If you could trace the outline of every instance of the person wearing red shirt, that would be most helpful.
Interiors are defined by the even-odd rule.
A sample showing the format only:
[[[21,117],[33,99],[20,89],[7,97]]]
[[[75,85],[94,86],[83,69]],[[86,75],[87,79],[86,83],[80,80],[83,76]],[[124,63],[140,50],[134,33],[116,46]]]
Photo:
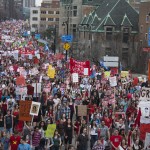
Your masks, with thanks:
[[[18,148],[18,144],[19,146],[21,138],[22,137],[18,136],[18,132],[16,131],[14,131],[14,136],[13,134],[10,138],[10,150],[17,150]]]
[[[109,129],[111,127],[112,123],[112,118],[108,117],[108,114],[106,113],[103,119],[105,123],[105,124]]]
[[[112,146],[112,150],[118,150],[120,143],[121,145],[122,138],[119,134],[118,136],[119,132],[117,129],[114,131],[114,136],[113,134],[110,138],[110,141]]]
[[[90,102],[90,105],[89,103],[88,108],[89,120],[91,120],[91,115],[94,114],[95,110],[95,109],[94,105]]]

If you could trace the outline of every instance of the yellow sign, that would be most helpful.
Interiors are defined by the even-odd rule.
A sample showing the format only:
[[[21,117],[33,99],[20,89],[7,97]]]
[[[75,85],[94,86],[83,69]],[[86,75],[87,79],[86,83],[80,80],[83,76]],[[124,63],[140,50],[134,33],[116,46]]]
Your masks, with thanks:
[[[110,76],[110,71],[105,71],[104,74],[104,78],[109,78]]]
[[[129,76],[129,72],[127,71],[121,71],[121,77],[124,78]]]
[[[47,74],[47,76],[50,76],[48,77],[53,79],[55,76],[55,68],[49,68]]]
[[[65,50],[69,50],[70,49],[70,45],[67,43],[65,43],[63,47]]]
[[[45,137],[48,138],[52,138],[54,135],[54,133],[56,129],[56,124],[50,124],[47,126],[47,130],[45,132]]]

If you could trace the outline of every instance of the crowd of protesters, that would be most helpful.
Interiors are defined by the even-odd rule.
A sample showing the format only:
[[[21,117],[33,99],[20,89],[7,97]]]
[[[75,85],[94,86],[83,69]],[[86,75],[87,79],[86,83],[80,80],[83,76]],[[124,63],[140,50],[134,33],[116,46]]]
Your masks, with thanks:
[[[142,81],[134,85],[131,77],[129,76],[130,81],[125,84],[122,84],[120,74],[117,75],[117,87],[111,87],[108,80],[104,77],[105,68],[101,66],[95,66],[96,73],[94,77],[86,76],[79,76],[79,83],[73,83],[71,79],[71,75],[69,71],[68,64],[63,58],[59,59],[55,59],[55,55],[49,50],[45,51],[44,46],[41,46],[33,36],[23,37],[22,34],[24,30],[23,21],[13,21],[0,22],[0,36],[11,38],[6,40],[1,38],[0,51],[0,149],[5,150],[55,150],[65,149],[68,150],[120,150],[140,150],[144,149],[144,143],[140,138],[139,121],[137,120],[138,112],[137,106],[139,101],[139,91],[142,86],[147,86],[147,82]],[[34,116],[33,120],[27,122],[23,120],[19,120],[19,101],[23,99],[22,95],[17,93],[16,90],[18,86],[16,83],[16,78],[20,76],[22,72],[19,71],[20,66],[24,68],[24,74],[27,88],[28,88],[27,94],[24,99],[25,100],[40,102],[41,104],[38,116]],[[17,60],[13,55],[13,51],[26,48],[32,51],[33,50],[41,56],[39,60],[35,55],[33,58],[29,59],[28,55],[19,53]],[[53,124],[56,123],[56,129],[52,138],[46,138],[45,134],[48,124]],[[32,83],[38,83],[42,75],[41,85],[42,83],[41,93],[33,93],[30,91],[32,88]],[[47,64],[55,68],[56,72],[55,78],[52,79],[47,76]],[[78,116],[78,105],[87,105],[87,116]],[[31,69],[37,68],[38,74],[31,74]]]

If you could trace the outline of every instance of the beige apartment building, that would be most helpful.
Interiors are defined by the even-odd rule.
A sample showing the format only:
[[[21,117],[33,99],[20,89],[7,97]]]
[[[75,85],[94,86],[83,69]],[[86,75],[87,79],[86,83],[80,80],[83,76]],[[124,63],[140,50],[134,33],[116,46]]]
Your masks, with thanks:
[[[59,24],[59,14],[60,4],[59,0],[49,0],[45,1],[45,0],[41,3],[40,14],[40,31],[42,31],[46,30],[46,29],[51,27],[58,26]]]

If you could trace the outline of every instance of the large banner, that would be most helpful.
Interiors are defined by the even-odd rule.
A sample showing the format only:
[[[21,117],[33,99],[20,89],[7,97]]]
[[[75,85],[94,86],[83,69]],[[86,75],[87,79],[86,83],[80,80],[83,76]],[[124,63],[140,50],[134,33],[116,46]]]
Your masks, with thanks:
[[[84,75],[84,68],[88,68],[88,75],[90,75],[90,62],[88,61],[83,62],[74,60],[75,59],[70,58],[70,72],[73,73],[78,73],[80,75]]]

